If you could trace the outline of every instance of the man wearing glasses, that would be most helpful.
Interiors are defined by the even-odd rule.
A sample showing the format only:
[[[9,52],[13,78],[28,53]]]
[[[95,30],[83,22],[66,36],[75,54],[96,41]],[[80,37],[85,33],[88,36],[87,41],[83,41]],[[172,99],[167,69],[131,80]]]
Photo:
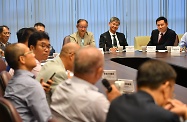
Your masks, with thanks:
[[[48,34],[44,32],[34,32],[29,38],[28,42],[28,46],[30,49],[35,55],[36,60],[37,64],[37,65],[34,69],[33,67],[32,73],[34,73],[36,77],[41,68],[41,62],[47,60],[48,57],[50,52],[51,47]]]
[[[1,27],[0,25],[0,55],[4,56],[4,51],[6,47],[10,44],[8,41],[11,33],[10,33],[9,29],[6,25],[2,25]]]
[[[123,46],[124,49],[126,45],[127,47],[128,45],[128,44],[126,40],[125,35],[123,33],[117,32],[118,29],[120,25],[120,20],[116,17],[112,17],[110,20],[109,25],[108,23],[109,27],[110,27],[108,31],[100,35],[99,43],[99,47],[102,48],[103,48],[104,51],[109,51],[109,50],[113,52],[115,52],[119,46]]]
[[[5,57],[10,67],[13,68],[15,72],[13,77],[12,78],[8,83],[7,87],[6,88],[4,97],[9,100],[11,101],[11,102],[15,107],[19,114],[21,118],[24,122],[36,122],[34,121],[43,122],[48,122],[52,117],[49,107],[47,103],[46,98],[44,91],[41,86],[34,78],[34,74],[31,73],[31,71],[36,65],[35,58],[35,54],[31,51],[29,49],[26,45],[19,43],[14,43],[16,44],[12,44],[6,48],[5,53]]]
[[[93,34],[91,32],[87,32],[88,22],[87,20],[83,19],[79,19],[77,22],[77,26],[76,26],[78,31],[70,35],[70,40],[71,42],[75,42],[81,46],[81,47],[89,45],[94,46],[95,46],[95,42]]]
[[[44,32],[45,30],[45,25],[43,23],[39,22],[34,24],[34,28],[38,31],[40,31]],[[54,50],[53,46],[50,47],[52,47],[50,51],[50,54],[48,55],[53,56],[53,53],[55,53],[55,48]]]

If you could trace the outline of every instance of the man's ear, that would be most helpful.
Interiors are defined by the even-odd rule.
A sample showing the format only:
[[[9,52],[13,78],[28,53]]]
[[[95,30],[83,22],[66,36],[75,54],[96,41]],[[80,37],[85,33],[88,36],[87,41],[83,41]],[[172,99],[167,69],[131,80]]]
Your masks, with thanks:
[[[97,70],[95,76],[95,77],[100,78],[103,74],[103,69],[104,68],[100,67],[95,70]]]
[[[30,49],[32,52],[35,48],[33,45],[30,45]]]
[[[24,56],[19,56],[19,60],[21,64],[25,64],[25,60]]]
[[[74,54],[71,54],[70,53],[69,58],[71,61],[74,60]]]
[[[166,82],[162,84],[162,90],[164,99],[168,99],[168,95],[170,91],[170,86],[171,88],[170,83],[171,82],[167,81]]]

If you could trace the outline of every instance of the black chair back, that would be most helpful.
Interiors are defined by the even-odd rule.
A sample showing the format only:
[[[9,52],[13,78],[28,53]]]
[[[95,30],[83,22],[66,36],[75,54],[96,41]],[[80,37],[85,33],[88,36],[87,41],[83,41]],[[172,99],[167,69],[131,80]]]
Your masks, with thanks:
[[[0,97],[0,122],[22,122],[21,118],[14,106],[10,103],[12,102],[10,102],[6,99],[2,97]]]
[[[4,59],[0,58],[0,72],[6,70],[6,63],[2,60]]]

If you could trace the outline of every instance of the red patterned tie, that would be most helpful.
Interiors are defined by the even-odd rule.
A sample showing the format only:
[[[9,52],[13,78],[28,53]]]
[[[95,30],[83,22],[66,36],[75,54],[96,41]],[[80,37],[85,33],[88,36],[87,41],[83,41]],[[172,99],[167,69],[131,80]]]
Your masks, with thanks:
[[[159,44],[161,40],[162,40],[163,34],[163,33],[160,34],[161,36],[158,42]]]

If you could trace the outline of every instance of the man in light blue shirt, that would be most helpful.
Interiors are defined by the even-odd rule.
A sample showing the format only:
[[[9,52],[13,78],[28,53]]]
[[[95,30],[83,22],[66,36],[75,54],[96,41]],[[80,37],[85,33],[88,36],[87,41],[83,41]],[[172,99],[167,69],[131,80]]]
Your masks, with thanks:
[[[7,47],[5,51],[5,58],[11,68],[13,68],[15,72],[13,78],[9,81],[5,91],[5,93],[4,97],[11,101],[11,102],[17,110],[20,116],[24,122],[48,122],[52,117],[49,107],[47,103],[45,94],[43,89],[39,82],[34,79],[35,78],[34,74],[31,73],[31,71],[36,65],[35,56],[32,51],[30,51],[28,47],[26,45],[19,43],[15,44],[13,44]]]
[[[183,48],[187,48],[187,31],[182,37],[179,43],[179,46],[181,47],[181,51]]]

